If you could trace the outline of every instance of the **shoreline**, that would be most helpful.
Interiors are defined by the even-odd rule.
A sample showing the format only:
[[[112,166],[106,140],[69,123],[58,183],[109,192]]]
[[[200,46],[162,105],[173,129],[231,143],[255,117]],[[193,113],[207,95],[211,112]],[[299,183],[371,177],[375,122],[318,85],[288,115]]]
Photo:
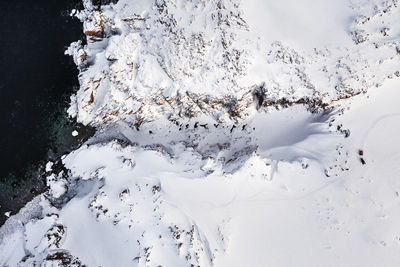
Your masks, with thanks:
[[[83,7],[80,0],[70,2],[46,3],[37,2],[30,10],[20,3],[4,3],[4,26],[2,32],[7,39],[7,34],[19,30],[18,34],[14,39],[8,40],[1,48],[8,52],[2,59],[1,67],[5,75],[0,81],[0,86],[5,93],[3,100],[4,118],[2,140],[2,165],[0,179],[0,227],[7,219],[6,212],[16,213],[36,196],[40,194],[46,190],[45,164],[49,161],[58,161],[62,155],[75,149],[93,135],[94,129],[90,127],[86,127],[69,118],[66,111],[69,106],[70,95],[79,88],[78,72],[72,58],[64,53],[70,43],[79,39],[83,39],[83,30],[81,22],[70,15],[71,10]],[[28,20],[32,20],[32,25],[27,25],[16,19],[21,14],[26,14]],[[59,30],[65,31],[64,36],[56,36],[50,43],[47,39],[49,35],[54,34]],[[53,20],[55,24],[47,28],[45,26],[49,20]],[[80,134],[75,137],[70,133],[76,129]],[[37,48],[43,49],[45,53],[36,52]],[[8,15],[7,10],[12,10],[15,14]],[[12,54],[18,55],[17,61],[13,59]],[[19,79],[14,78],[15,73],[19,74]]]
[[[45,158],[33,164],[28,165],[24,171],[25,173],[23,179],[18,179],[16,175],[10,174],[9,179],[4,182],[0,183],[0,190],[2,193],[0,197],[0,203],[2,203],[0,210],[0,227],[4,225],[8,218],[5,214],[7,212],[11,212],[10,215],[15,215],[28,203],[41,194],[45,192],[48,188],[46,184],[46,163],[51,162],[55,163],[60,161],[63,155],[67,154],[76,149],[86,142],[91,137],[94,135],[95,129],[89,126],[85,126],[75,122],[69,118],[68,118],[66,113],[65,113],[57,118],[62,122],[59,124],[55,124],[53,131],[55,132]],[[73,131],[78,131],[79,135],[74,137],[72,134]],[[15,184],[14,180],[18,180],[19,184]]]

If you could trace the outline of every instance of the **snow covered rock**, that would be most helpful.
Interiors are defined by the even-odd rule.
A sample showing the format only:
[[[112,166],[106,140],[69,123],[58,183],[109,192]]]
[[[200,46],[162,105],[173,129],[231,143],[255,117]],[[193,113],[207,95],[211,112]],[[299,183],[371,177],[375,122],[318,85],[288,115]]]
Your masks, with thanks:
[[[323,1],[317,4],[306,1],[300,4],[292,0],[273,2],[226,0],[200,1],[139,1],[121,0],[98,9],[86,0],[85,7],[77,16],[85,22],[88,44],[83,47],[80,42],[72,44],[69,53],[73,55],[80,70],[80,89],[73,99],[69,112],[81,122],[98,126],[122,120],[136,125],[164,116],[168,118],[177,116],[196,117],[204,113],[209,114],[218,120],[234,120],[249,116],[259,100],[253,96],[261,90],[265,99],[264,105],[291,105],[296,103],[307,104],[313,109],[323,109],[341,99],[358,94],[379,85],[397,71],[399,41],[389,36],[396,36],[397,17],[400,11],[396,1],[373,2]],[[278,19],[277,14],[287,15],[286,21]],[[382,29],[376,33],[377,24]],[[353,22],[348,23],[353,17],[357,17]]]
[[[96,135],[78,149],[62,157],[60,162],[46,165],[48,191],[27,206],[34,211],[28,217],[25,210],[9,219],[0,230],[0,265],[25,266],[37,265],[104,266],[399,266],[400,185],[398,180],[400,152],[396,138],[399,130],[398,118],[400,42],[400,8],[397,0],[347,1],[284,0],[280,1],[241,0],[122,0],[109,2],[84,0],[84,10],[72,12],[83,21],[87,44],[75,41],[68,50],[79,70],[80,89],[71,98],[69,113],[80,122],[98,127]]]

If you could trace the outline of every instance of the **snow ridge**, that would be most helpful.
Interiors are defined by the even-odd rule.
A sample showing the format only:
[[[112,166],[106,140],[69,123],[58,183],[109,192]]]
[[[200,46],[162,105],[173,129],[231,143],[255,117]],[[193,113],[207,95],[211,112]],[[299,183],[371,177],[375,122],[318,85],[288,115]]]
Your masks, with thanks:
[[[205,113],[221,121],[248,117],[254,108],[254,93],[262,87],[269,105],[280,106],[280,102],[309,104],[313,110],[326,109],[338,100],[356,95],[380,84],[398,73],[399,42],[396,38],[396,19],[400,11],[396,1],[377,3],[351,4],[344,0],[338,1],[338,6],[347,8],[346,15],[357,18],[344,29],[345,34],[334,42],[298,47],[293,48],[281,41],[270,39],[265,31],[258,32],[259,25],[250,25],[245,21],[259,5],[255,0],[247,4],[239,1],[133,1],[121,0],[116,4],[110,4],[99,9],[94,7],[90,1],[85,1],[85,10],[75,13],[84,23],[88,44],[84,46],[79,42],[73,43],[69,50],[80,70],[80,90],[73,98],[69,112],[81,122],[98,126],[121,120],[134,124],[159,118],[162,114],[167,117],[195,117]],[[362,37],[362,32],[372,37]],[[382,28],[378,33],[376,27]],[[258,22],[264,23],[261,17]]]

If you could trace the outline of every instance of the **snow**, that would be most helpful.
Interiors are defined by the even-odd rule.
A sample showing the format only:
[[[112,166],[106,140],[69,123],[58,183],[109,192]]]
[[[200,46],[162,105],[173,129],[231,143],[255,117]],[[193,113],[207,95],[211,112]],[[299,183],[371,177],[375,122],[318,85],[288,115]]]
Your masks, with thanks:
[[[267,113],[257,113],[247,123],[258,128],[250,134],[250,140],[242,144],[239,133],[232,145],[250,145],[254,142],[260,145],[243,160],[236,158],[237,170],[226,172],[229,167],[222,159],[233,147],[226,148],[207,158],[200,157],[203,148],[200,138],[198,148],[192,149],[165,141],[163,149],[156,151],[145,145],[152,140],[142,140],[136,135],[137,145],[121,146],[120,142],[84,146],[68,155],[62,162],[71,172],[68,184],[77,186],[79,194],[58,210],[45,206],[43,219],[25,225],[26,246],[33,255],[46,252],[43,237],[52,225],[62,224],[67,233],[61,240],[58,249],[66,250],[88,266],[123,266],[137,262],[140,266],[147,261],[154,265],[168,262],[176,266],[186,266],[187,263],[218,266],[307,266],[311,265],[340,266],[347,265],[356,266],[397,265],[400,260],[397,251],[400,244],[397,228],[400,218],[398,214],[400,185],[397,180],[399,153],[394,141],[398,130],[396,116],[399,82],[394,80],[369,93],[347,100],[343,105],[350,108],[344,112],[316,115],[309,114],[300,106]],[[340,123],[351,129],[351,135],[346,139],[331,129]],[[196,230],[194,246],[187,246],[191,229]],[[367,165],[360,164],[358,149],[363,149]],[[186,261],[184,255],[197,253],[198,257]],[[218,143],[218,131],[211,132]],[[334,118],[336,123],[332,128],[328,125]],[[330,178],[325,175],[326,168],[331,172]],[[179,135],[172,138],[179,143]],[[181,233],[182,237],[176,238],[176,233]]]
[[[274,197],[273,192],[260,190],[256,198],[239,204],[232,209],[236,215],[237,221],[233,223],[231,231],[236,233],[229,250],[216,264],[222,266],[260,266],[260,263],[275,266],[393,266],[400,264],[400,259],[397,253],[400,242],[397,226],[400,219],[398,212],[400,204],[397,192],[399,187],[398,176],[399,148],[395,139],[400,126],[395,116],[398,110],[396,100],[399,96],[399,81],[385,84],[380,90],[374,90],[368,99],[366,95],[351,99],[350,110],[338,118],[338,122],[351,128],[351,135],[344,143],[345,149],[349,152],[348,165],[350,171],[323,185],[317,190],[306,190],[295,197],[292,192],[285,196],[279,195]],[[297,177],[292,175],[287,179],[283,178],[288,174],[286,167],[284,173],[274,180],[283,179],[289,182],[289,186],[294,184]],[[360,148],[364,149],[367,165],[361,165],[358,154]],[[264,242],[254,242],[254,240],[264,240]],[[379,122],[386,120],[387,125]],[[252,244],[245,247],[241,244]]]
[[[0,264],[4,266],[17,266],[18,262],[25,256],[25,252],[21,240],[25,239],[24,238],[22,232],[17,232],[17,231],[8,235],[7,236],[7,245],[2,239],[2,243],[0,247],[2,252],[2,255],[0,259]]]
[[[51,183],[50,188],[50,192],[49,192],[53,197],[58,198],[63,195],[66,191],[66,186],[64,182],[62,181],[59,181]]]
[[[241,110],[240,117],[246,117],[252,113],[252,95],[256,89],[262,87],[271,105],[278,105],[280,100],[295,102],[308,101],[328,106],[338,100],[353,96],[380,85],[398,72],[398,21],[400,9],[394,1],[316,1],[307,0],[261,1],[257,0],[243,1],[234,0],[218,1],[135,1],[121,0],[98,10],[93,8],[89,2],[85,0],[86,9],[75,14],[83,21],[88,43],[74,42],[66,52],[73,56],[80,72],[80,89],[71,99],[69,114],[80,122],[100,127],[122,121],[133,124],[140,120],[151,121],[161,117],[190,116],[200,117],[205,112],[220,122],[234,119],[226,115],[232,107]],[[231,98],[230,105],[209,105],[209,103],[223,103]]]
[[[5,266],[17,266],[20,261],[26,254],[24,247],[24,224],[41,213],[38,209],[41,196],[38,196],[28,203],[25,207],[20,210],[18,214],[11,216],[0,229],[0,251],[2,252],[0,256],[0,265]]]
[[[257,32],[264,42],[268,42],[281,41],[296,49],[309,49],[326,46],[332,44],[339,44],[352,45],[352,40],[347,32],[350,19],[354,15],[350,7],[350,1],[346,0],[339,0],[335,1],[325,0],[320,1],[306,0],[301,1],[291,0],[272,1],[272,0],[263,1],[255,0],[250,0],[243,3],[244,18],[251,28]]]
[[[46,172],[50,172],[52,169],[52,165],[53,167],[54,163],[50,161],[46,163],[45,170]]]
[[[50,161],[46,166],[48,190],[18,214],[11,217],[0,230],[0,265],[21,266],[62,264],[60,257],[79,266],[399,266],[400,183],[398,179],[400,155],[397,137],[400,130],[398,101],[400,97],[398,19],[400,9],[396,1],[258,1],[135,1],[121,0],[96,10],[85,0],[85,10],[72,12],[83,21],[89,43],[74,42],[66,52],[72,55],[80,71],[80,89],[72,98],[69,113],[81,122],[99,127],[96,135],[79,148],[61,157],[64,169],[55,171]]]
[[[76,135],[77,137],[79,133],[75,130],[72,132],[72,136],[76,137]]]

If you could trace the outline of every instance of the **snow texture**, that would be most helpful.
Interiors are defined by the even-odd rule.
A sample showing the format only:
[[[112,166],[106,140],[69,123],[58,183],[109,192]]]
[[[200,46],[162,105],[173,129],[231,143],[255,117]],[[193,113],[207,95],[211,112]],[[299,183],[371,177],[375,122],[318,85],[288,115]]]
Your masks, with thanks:
[[[96,135],[78,149],[62,157],[62,161],[46,164],[48,190],[7,221],[0,229],[0,266],[381,266],[400,266],[400,230],[400,147],[397,137],[400,130],[400,111],[397,103],[400,98],[400,7],[397,0],[280,1],[198,0],[123,0],[100,7],[84,0],[85,10],[71,12],[83,21],[87,45],[78,40],[66,51],[73,56],[79,70],[80,89],[71,98],[70,114],[80,122],[98,127]]]

